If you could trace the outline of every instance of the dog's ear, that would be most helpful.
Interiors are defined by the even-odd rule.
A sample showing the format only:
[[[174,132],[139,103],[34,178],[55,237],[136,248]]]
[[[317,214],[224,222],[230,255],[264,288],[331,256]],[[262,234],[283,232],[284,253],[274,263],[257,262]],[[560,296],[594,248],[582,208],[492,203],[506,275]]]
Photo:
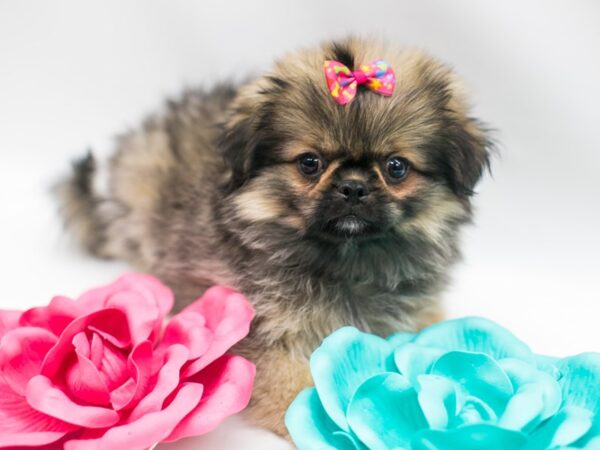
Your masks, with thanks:
[[[493,151],[493,142],[490,137],[490,132],[481,122],[470,117],[463,116],[455,111],[449,111],[449,115],[437,145],[443,146],[443,157],[438,162],[439,168],[446,181],[455,194],[461,197],[467,197],[473,195],[475,187],[485,170],[489,169],[491,152]]]
[[[256,127],[254,117],[250,114],[237,114],[232,120],[225,123],[218,144],[219,150],[230,169],[229,188],[236,189],[243,185],[249,177],[251,169],[254,152],[255,142],[255,131]]]
[[[227,117],[223,124],[218,144],[218,148],[231,170],[230,189],[236,189],[242,186],[253,174],[257,169],[269,159],[270,148],[274,145],[275,134],[272,129],[272,120],[274,113],[274,100],[286,86],[284,82],[273,76],[265,76],[243,86],[227,112]]]
[[[252,96],[246,96],[247,90],[242,89],[233,103],[227,113],[227,119],[223,122],[221,132],[218,143],[218,148],[231,171],[229,184],[232,189],[236,189],[245,183],[249,176],[251,169],[255,146],[256,146],[257,118],[260,102]]]
[[[434,171],[453,192],[459,197],[466,198],[474,194],[474,189],[484,172],[489,169],[491,156],[494,150],[494,143],[491,137],[491,130],[478,120],[471,116],[467,90],[460,79],[447,68],[439,69],[424,73],[429,81],[424,90],[434,102],[435,116],[438,123],[435,132],[431,133],[428,145],[433,157]]]

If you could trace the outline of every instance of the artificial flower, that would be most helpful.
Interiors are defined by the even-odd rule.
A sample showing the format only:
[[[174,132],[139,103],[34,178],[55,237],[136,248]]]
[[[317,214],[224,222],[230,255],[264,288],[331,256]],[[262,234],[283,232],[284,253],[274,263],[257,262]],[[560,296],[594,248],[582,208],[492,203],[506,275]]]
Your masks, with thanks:
[[[416,334],[401,333],[385,339],[346,326],[327,337],[311,357],[310,366],[315,386],[301,392],[287,411],[286,424],[291,436],[300,450],[363,450],[495,450],[600,449],[600,354],[589,353],[562,359],[557,359],[535,355],[528,346],[499,325],[481,318],[463,318],[433,325]]]
[[[242,357],[226,354],[230,347],[247,335],[253,314],[252,308],[242,295],[225,287],[214,287],[180,313],[166,321],[173,304],[173,293],[153,277],[129,273],[110,285],[86,292],[76,300],[65,297],[54,297],[48,306],[33,308],[24,312],[0,311],[0,447],[32,446],[50,449],[83,450],[145,450],[157,443],[205,433],[213,429],[225,418],[243,409],[249,401],[255,370],[254,366]]]

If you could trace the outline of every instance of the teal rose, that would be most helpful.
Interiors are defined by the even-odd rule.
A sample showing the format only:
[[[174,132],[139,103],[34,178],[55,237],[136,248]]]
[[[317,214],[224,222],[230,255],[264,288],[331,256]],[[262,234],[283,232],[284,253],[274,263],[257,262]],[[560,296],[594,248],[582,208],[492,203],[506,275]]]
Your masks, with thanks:
[[[481,318],[466,318],[438,323],[416,334],[401,333],[385,339],[349,327],[341,328],[325,339],[311,357],[310,367],[315,387],[302,391],[290,406],[286,415],[286,425],[294,442],[300,450],[391,450],[495,450],[600,449],[600,354],[590,353],[559,359],[535,355],[528,346],[499,325]]]

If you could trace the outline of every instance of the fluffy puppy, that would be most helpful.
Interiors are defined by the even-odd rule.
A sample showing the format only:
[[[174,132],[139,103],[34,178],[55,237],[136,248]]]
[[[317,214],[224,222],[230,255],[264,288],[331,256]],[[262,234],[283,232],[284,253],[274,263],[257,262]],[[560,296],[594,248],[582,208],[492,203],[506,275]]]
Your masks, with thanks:
[[[109,194],[93,191],[94,160],[89,156],[75,166],[75,175],[58,187],[67,224],[87,249],[98,256],[125,259],[141,270],[156,274],[175,290],[179,308],[215,283],[232,286],[248,296],[257,312],[250,335],[236,350],[257,363],[258,372],[255,392],[248,414],[257,423],[284,435],[283,415],[287,406],[299,390],[310,383],[306,359],[324,336],[346,323],[382,335],[401,330],[415,330],[437,315],[439,295],[447,282],[449,267],[458,259],[458,231],[471,217],[470,195],[488,163],[490,142],[481,124],[470,116],[459,80],[448,67],[417,51],[395,48],[375,41],[352,38],[289,54],[276,63],[271,72],[240,86],[221,85],[209,90],[189,90],[137,129],[120,137],[111,165]],[[334,101],[327,87],[323,70],[324,60],[336,60],[351,68],[382,58],[395,70],[397,86],[389,98],[359,87],[355,100],[343,107]]]

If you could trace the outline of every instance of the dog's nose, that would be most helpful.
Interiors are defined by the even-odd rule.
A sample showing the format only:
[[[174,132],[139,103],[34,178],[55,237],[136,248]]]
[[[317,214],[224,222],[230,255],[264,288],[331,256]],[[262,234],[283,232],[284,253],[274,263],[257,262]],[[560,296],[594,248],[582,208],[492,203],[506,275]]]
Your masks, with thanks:
[[[337,190],[346,200],[354,203],[364,199],[369,193],[367,186],[363,183],[359,181],[351,180],[343,181],[337,185]]]

